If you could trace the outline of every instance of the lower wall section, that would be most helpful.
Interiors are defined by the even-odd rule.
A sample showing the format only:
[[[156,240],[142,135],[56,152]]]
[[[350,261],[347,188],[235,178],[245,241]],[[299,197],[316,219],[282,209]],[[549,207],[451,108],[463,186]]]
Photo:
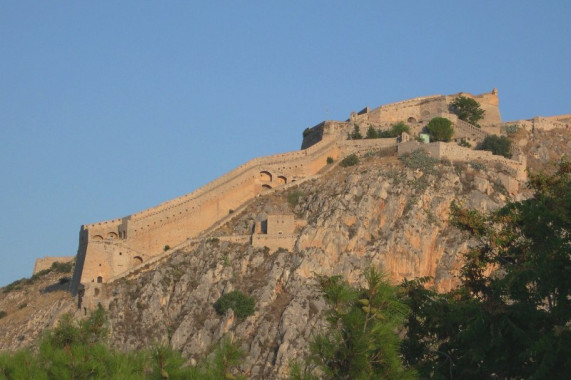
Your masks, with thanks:
[[[252,245],[255,247],[268,247],[272,252],[280,248],[286,249],[289,251],[293,251],[296,239],[296,235],[291,234],[285,235],[275,235],[254,234],[252,237]]]
[[[62,256],[58,257],[45,257],[37,259],[36,260],[34,267],[33,274],[35,274],[43,270],[50,269],[53,263],[57,262],[62,263],[67,263],[71,262],[74,258],[74,256]]]

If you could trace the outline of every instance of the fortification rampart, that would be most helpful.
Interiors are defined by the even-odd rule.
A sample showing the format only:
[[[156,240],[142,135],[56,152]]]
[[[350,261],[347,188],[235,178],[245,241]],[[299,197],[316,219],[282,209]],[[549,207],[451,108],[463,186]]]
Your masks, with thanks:
[[[412,123],[423,122],[427,122],[432,118],[449,112],[449,105],[459,96],[463,96],[474,99],[480,103],[480,107],[485,111],[484,118],[479,122],[483,125],[489,125],[501,123],[501,117],[499,111],[499,101],[496,89],[491,92],[479,95],[474,95],[467,93],[460,93],[452,95],[436,95],[425,97],[417,98],[405,101],[383,105],[367,112],[355,113],[351,114],[350,121],[355,122],[375,123],[388,122],[396,122],[403,121]]]
[[[253,159],[230,172],[191,193],[146,210],[118,219],[83,226],[86,242],[78,250],[78,256],[81,256],[81,274],[74,275],[72,287],[76,291],[79,282],[104,282],[119,275],[127,270],[163,253],[164,249],[177,245],[189,238],[196,236],[246,202],[262,192],[288,184],[316,173],[325,166],[327,157],[339,158],[339,149],[335,139],[326,138],[319,143],[305,150],[292,152]]]
[[[60,263],[68,263],[74,260],[74,256],[62,256],[56,257],[50,256],[36,259],[33,271],[33,274],[37,274],[39,271],[50,269],[52,265],[57,262]]]
[[[473,150],[462,147],[454,143],[438,142],[423,144],[416,141],[410,141],[398,145],[398,155],[408,154],[420,149],[424,150],[431,156],[438,159],[447,159],[451,161],[470,161],[475,160],[488,162],[492,164],[499,164],[503,165],[505,169],[509,171],[512,176],[519,180],[523,181],[527,179],[526,172],[526,163],[523,155],[519,155],[514,159],[510,159],[497,155],[493,155],[490,151],[477,150]]]
[[[508,122],[502,124],[503,127],[515,126],[523,128],[529,131],[539,130],[548,131],[555,129],[571,129],[571,115],[557,115],[559,116],[545,117],[535,117],[531,119],[527,120],[523,120]]]

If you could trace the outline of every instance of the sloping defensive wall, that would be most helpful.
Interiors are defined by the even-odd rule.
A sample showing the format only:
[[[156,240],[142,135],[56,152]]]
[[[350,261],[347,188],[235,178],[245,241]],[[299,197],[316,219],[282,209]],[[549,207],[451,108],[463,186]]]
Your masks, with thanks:
[[[327,157],[338,158],[340,154],[340,146],[335,139],[325,139],[308,149],[253,159],[195,191],[146,210],[121,218],[81,226],[78,252],[71,287],[72,294],[76,294],[80,283],[101,283],[147,261],[152,257],[162,254],[167,247],[172,247],[198,235],[219,220],[250,199],[267,190],[280,187],[315,174],[327,164]]]

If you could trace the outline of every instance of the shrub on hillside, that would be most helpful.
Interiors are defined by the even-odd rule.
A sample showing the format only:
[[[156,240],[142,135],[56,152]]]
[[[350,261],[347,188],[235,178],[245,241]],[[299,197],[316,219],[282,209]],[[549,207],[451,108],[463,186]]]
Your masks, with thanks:
[[[511,149],[511,141],[507,137],[503,136],[492,135],[488,135],[481,143],[478,148],[481,150],[485,150],[490,151],[495,155],[501,155],[507,158],[512,158]]]
[[[223,295],[214,303],[214,307],[216,311],[219,315],[224,315],[228,309],[232,309],[235,315],[239,318],[244,318],[254,313],[255,300],[239,291],[233,291]]]
[[[429,121],[427,128],[429,132],[431,142],[432,141],[450,141],[454,131],[453,130],[452,123],[449,119],[441,117],[436,117]]]
[[[51,266],[50,270],[54,271],[58,273],[70,273],[73,265],[72,262],[63,262],[65,263],[59,262],[53,262]]]
[[[1,310],[0,311],[0,319],[4,318],[7,314],[5,311]]]
[[[356,154],[351,154],[343,159],[340,163],[339,165],[340,165],[343,167],[347,167],[356,165],[359,163],[359,159]]]
[[[420,170],[424,173],[430,174],[435,172],[435,166],[438,162],[438,160],[434,158],[429,156],[424,150],[418,150],[408,154],[403,155],[399,157],[399,158],[404,165],[409,168],[415,170]]]
[[[288,193],[287,197],[288,203],[292,206],[296,206],[299,202],[299,198],[303,196],[305,194],[301,191],[299,190],[295,190],[289,193]]]

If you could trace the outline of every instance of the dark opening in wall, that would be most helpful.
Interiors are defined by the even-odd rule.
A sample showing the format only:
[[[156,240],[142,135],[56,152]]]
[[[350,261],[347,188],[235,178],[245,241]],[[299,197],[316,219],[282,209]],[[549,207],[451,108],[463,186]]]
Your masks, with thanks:
[[[103,276],[98,276],[97,279],[97,283],[102,283],[103,278],[101,277]]]

